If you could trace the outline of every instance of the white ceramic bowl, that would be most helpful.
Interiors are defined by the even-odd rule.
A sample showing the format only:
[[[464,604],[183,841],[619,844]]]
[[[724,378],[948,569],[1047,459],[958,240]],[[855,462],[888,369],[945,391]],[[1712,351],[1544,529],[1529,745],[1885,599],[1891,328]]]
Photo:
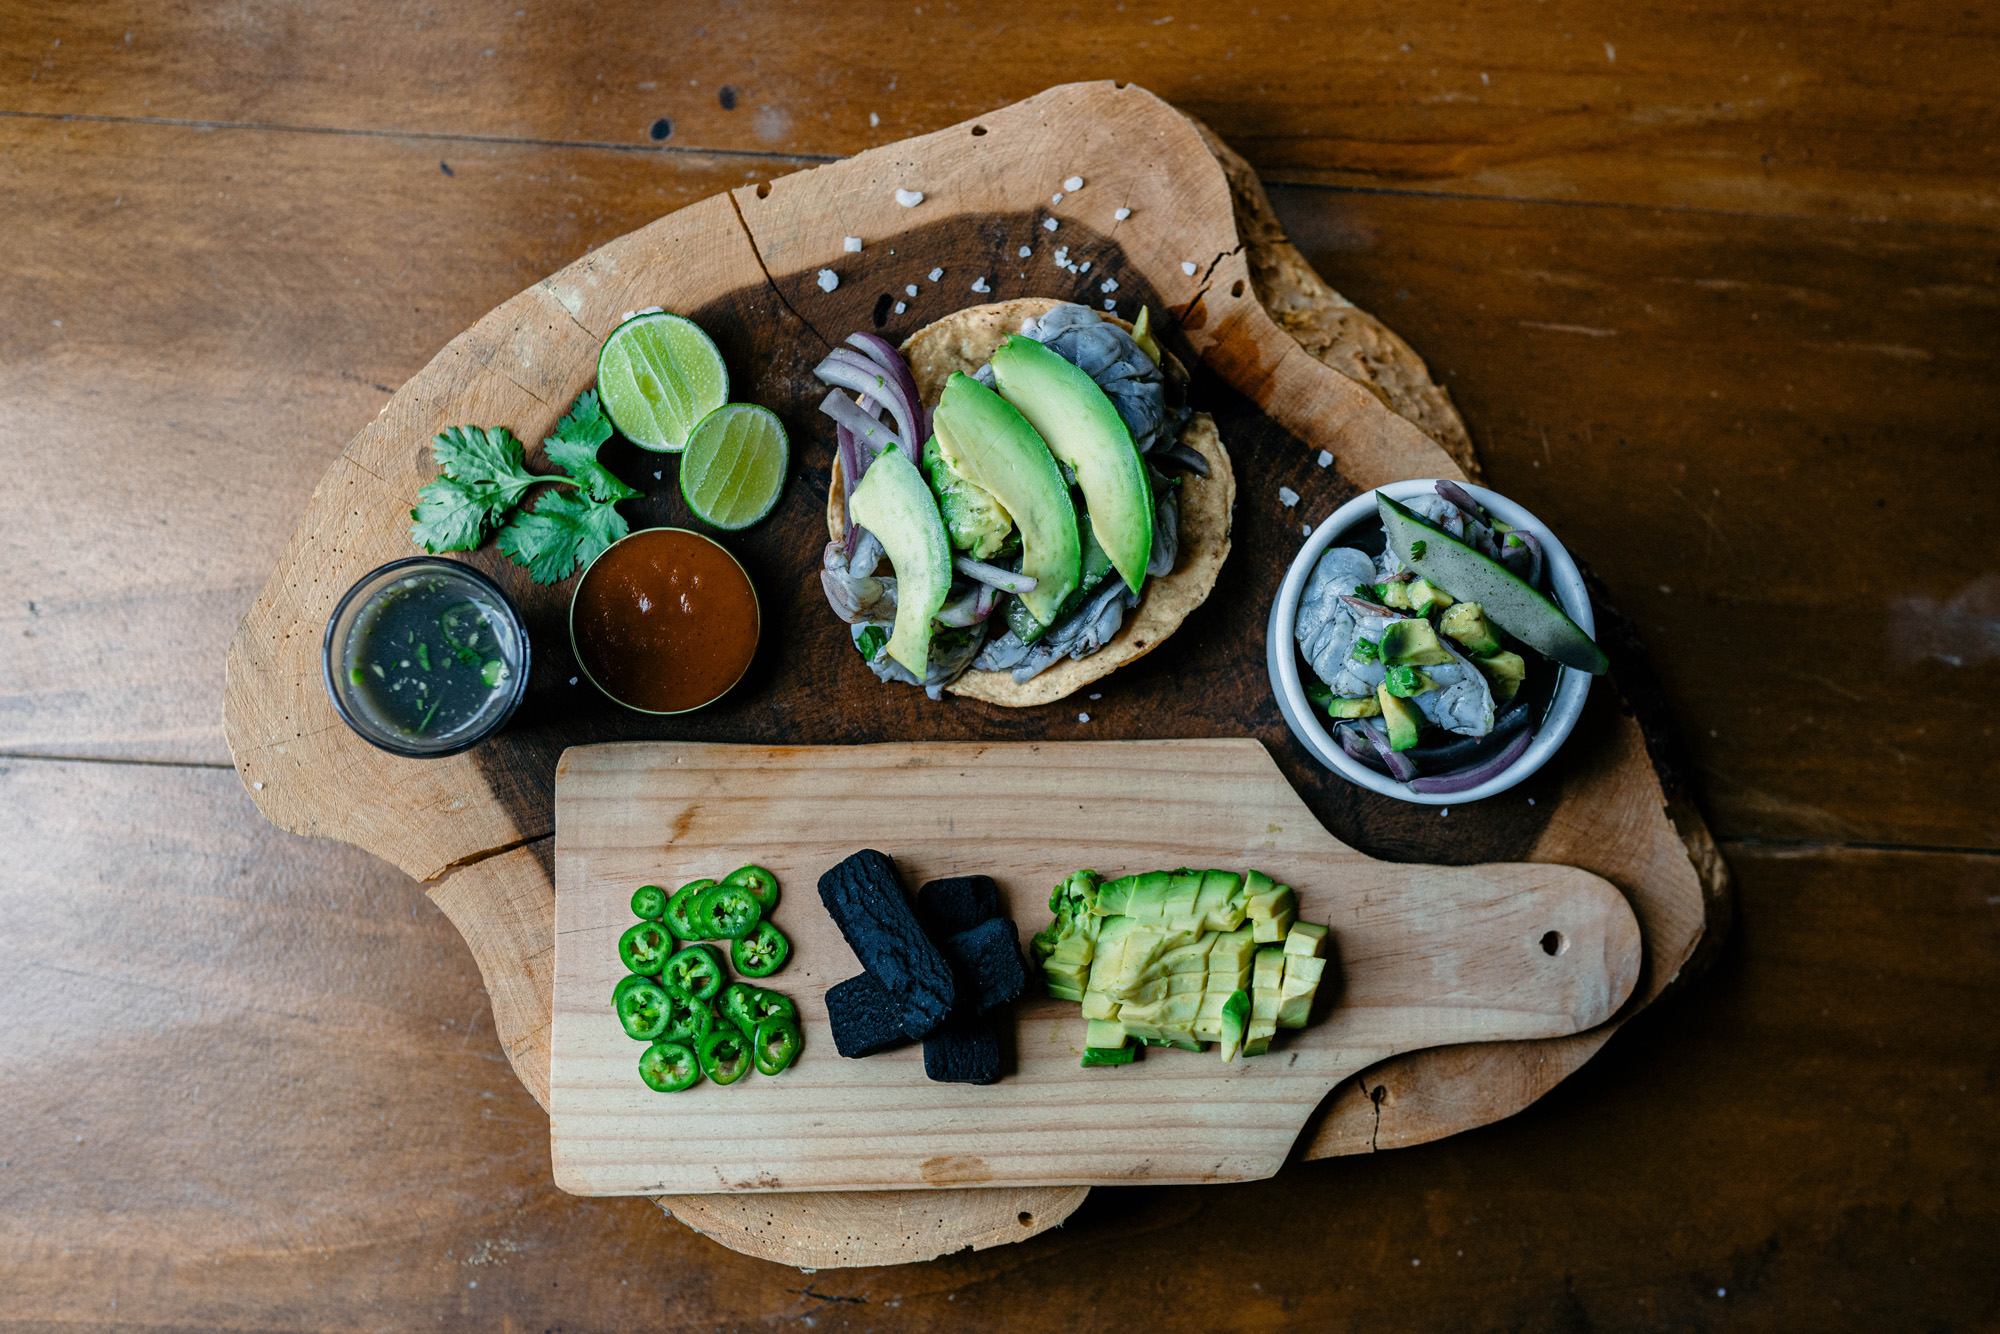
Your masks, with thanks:
[[[1280,708],[1293,734],[1316,758],[1357,785],[1413,804],[1461,806],[1512,788],[1542,767],[1569,736],[1584,707],[1592,679],[1589,673],[1565,666],[1536,735],[1522,756],[1504,772],[1473,788],[1450,794],[1422,794],[1346,755],[1306,696],[1302,675],[1308,672],[1296,645],[1295,624],[1298,605],[1315,563],[1350,530],[1377,518],[1376,492],[1371,489],[1341,507],[1318,527],[1296,556],[1275,599],[1267,626],[1267,667]],[[1464,483],[1466,490],[1500,520],[1534,535],[1542,546],[1551,589],[1562,608],[1585,632],[1595,637],[1594,617],[1580,572],[1561,542],[1527,510],[1486,488]],[[1421,479],[1388,484],[1378,490],[1399,502],[1435,492],[1435,480]]]

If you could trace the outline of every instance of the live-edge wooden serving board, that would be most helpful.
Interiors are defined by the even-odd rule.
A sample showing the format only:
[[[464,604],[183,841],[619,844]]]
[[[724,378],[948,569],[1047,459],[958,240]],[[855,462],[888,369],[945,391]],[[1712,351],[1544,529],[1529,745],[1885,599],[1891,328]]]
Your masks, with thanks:
[[[434,472],[428,440],[443,425],[494,422],[536,441],[591,378],[596,343],[628,309],[653,303],[714,318],[741,394],[769,397],[793,428],[798,471],[773,519],[731,540],[778,604],[812,581],[828,451],[812,430],[816,349],[879,312],[912,258],[953,271],[883,332],[898,336],[959,304],[1072,290],[1050,265],[1016,270],[1014,231],[1093,252],[1099,264],[1073,286],[1092,300],[1103,272],[1153,309],[1183,359],[1243,401],[1228,439],[1238,458],[1241,506],[1273,505],[1277,486],[1327,476],[1355,489],[1403,478],[1477,475],[1478,461],[1452,403],[1408,345],[1321,280],[1282,232],[1253,170],[1203,127],[1140,87],[1101,82],[1064,85],[951,127],[700,202],[596,249],[490,312],[405,383],[330,468],[230,649],[224,723],[240,776],[261,811],[281,828],[356,843],[416,875],[463,935],[492,995],[494,1026],[523,1086],[548,1106],[555,915],[551,849],[553,768],[563,746],[660,734],[568,689],[559,619],[569,588],[538,589],[489,550],[471,559],[507,584],[544,636],[524,713],[497,741],[452,759],[419,763],[376,752],[338,723],[321,686],[316,647],[333,601],[362,572],[408,553],[410,497]],[[1646,960],[1633,996],[1608,1023],[1563,1038],[1437,1047],[1389,1058],[1344,1083],[1306,1130],[1305,1159],[1417,1144],[1514,1114],[1588,1060],[1621,1024],[1712,958],[1729,917],[1727,867],[1663,758],[1664,718],[1622,707],[1647,693],[1643,658],[1614,651],[1614,669],[1556,762],[1536,778],[1540,815],[1503,857],[1586,866],[1619,886],[1641,921]],[[775,1260],[813,1267],[901,1262],[1026,1239],[1063,1221],[1088,1193],[1077,1186],[1005,1189],[660,1196],[661,1207],[726,1245]],[[995,717],[963,701],[943,712],[873,682],[809,592],[787,614],[778,676],[672,728],[674,735],[735,742],[1030,738],[1065,730],[1062,712]],[[1220,677],[1172,645],[1107,683],[1146,690],[1149,734],[1260,733],[1320,810],[1336,805],[1362,841],[1411,859],[1465,860],[1461,821],[1409,826],[1389,799],[1350,795],[1297,752],[1252,676]],[[1275,587],[1289,553],[1259,525],[1238,523],[1223,586],[1199,616],[1247,645],[1262,635],[1262,591]],[[686,520],[658,493],[628,504],[635,525]],[[1102,207],[1115,187],[1134,212],[1105,233]],[[891,188],[912,183],[928,193],[919,209],[896,207]],[[1051,209],[1049,191],[1073,173],[1090,184]],[[974,273],[991,275],[991,297],[951,286]],[[843,274],[836,293],[819,292],[816,271],[830,264]],[[841,253],[844,235],[868,238],[863,254]],[[1336,459],[1323,473],[1309,461],[1322,448]]]
[[[635,743],[572,748],[556,778],[556,945],[550,1128],[557,1184],[579,1194],[754,1192],[1229,1181],[1268,1177],[1283,1163],[1308,1116],[1339,1081],[1396,1053],[1457,1043],[1564,1036],[1602,1024],[1632,992],[1642,959],[1638,923],[1622,895],[1596,874],[1537,862],[1447,868],[1375,861],[1340,843],[1320,826],[1256,740],[775,747],[693,743]],[[1157,1050],[1125,1069],[1081,1069],[1081,1007],[1031,992],[1014,1008],[1008,1074],[990,1087],[930,1082],[917,1045],[855,1061],[834,1051],[823,995],[860,966],[817,898],[818,875],[860,846],[888,851],[909,883],[971,872],[993,874],[1024,937],[1047,925],[1049,887],[1083,865],[1110,875],[1171,866],[1256,867],[1297,888],[1302,919],[1330,924],[1332,964],[1311,1026],[1283,1033],[1270,1054],[1224,1064],[1216,1054]],[[778,875],[783,895],[772,917],[795,945],[790,964],[768,983],[798,1001],[807,1046],[791,1071],[666,1095],[648,1090],[635,1071],[641,1045],[624,1035],[610,1006],[632,891],[645,882],[676,885],[755,861]]]

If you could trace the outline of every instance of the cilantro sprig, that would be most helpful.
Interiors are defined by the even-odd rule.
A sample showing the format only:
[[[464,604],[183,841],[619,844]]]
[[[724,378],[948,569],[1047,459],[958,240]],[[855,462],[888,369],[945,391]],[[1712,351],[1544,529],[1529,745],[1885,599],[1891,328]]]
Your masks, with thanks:
[[[431,553],[472,550],[497,532],[499,548],[541,584],[561,582],[627,533],[630,525],[615,507],[618,501],[639,496],[598,461],[598,450],[614,430],[594,391],[584,392],[543,443],[543,456],[563,470],[560,475],[529,472],[523,447],[507,428],[450,427],[433,440],[433,454],[441,475],[419,490],[411,532],[412,542]],[[574,489],[544,492],[529,508],[523,502],[530,489],[543,482]]]

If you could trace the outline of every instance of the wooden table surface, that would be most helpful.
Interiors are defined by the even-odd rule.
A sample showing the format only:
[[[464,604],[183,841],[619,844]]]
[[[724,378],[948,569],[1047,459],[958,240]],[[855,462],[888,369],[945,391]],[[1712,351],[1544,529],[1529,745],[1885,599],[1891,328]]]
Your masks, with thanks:
[[[1554,0],[1541,3],[972,5],[385,4],[77,5],[0,0],[0,548],[10,575],[0,633],[0,1325],[9,1328],[815,1328],[1980,1329],[2000,1328],[2000,810],[1989,701],[2000,688],[2000,566],[1991,555],[2000,421],[2000,23],[1974,6],[1833,0],[1808,12]],[[508,1071],[470,954],[417,884],[358,851],[281,834],[257,817],[230,767],[220,728],[223,652],[322,470],[398,384],[487,309],[588,249],[707,194],[944,125],[1072,78],[1133,79],[1202,118],[1260,169],[1286,227],[1326,278],[1412,341],[1463,409],[1492,484],[1546,518],[1594,567],[1651,645],[1702,802],[1736,878],[1739,923],[1709,975],[1636,1021],[1580,1073],[1514,1120],[1423,1147],[1302,1165],[1250,1186],[1097,1191],[1067,1226],[1024,1243],[908,1267],[808,1274],[724,1251],[639,1200],[576,1200],[550,1184],[546,1119]],[[1111,735],[1145,735],[1136,707]]]

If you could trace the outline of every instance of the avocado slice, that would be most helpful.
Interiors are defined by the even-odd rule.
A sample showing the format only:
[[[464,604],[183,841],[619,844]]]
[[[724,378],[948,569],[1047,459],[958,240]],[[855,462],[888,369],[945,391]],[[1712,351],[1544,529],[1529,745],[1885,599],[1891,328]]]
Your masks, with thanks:
[[[1385,664],[1404,665],[1436,665],[1452,661],[1452,654],[1439,641],[1429,622],[1420,616],[1390,623],[1383,631],[1379,644],[1381,659]]]
[[[1328,703],[1327,710],[1330,717],[1336,719],[1356,719],[1381,715],[1380,703],[1372,696],[1359,698],[1334,698]]]
[[[934,434],[924,446],[920,465],[935,496],[952,547],[983,561],[999,553],[1014,526],[1012,518],[990,493],[963,478],[940,451]]]
[[[896,619],[888,645],[889,656],[921,680],[926,676],[934,616],[943,607],[953,575],[949,543],[934,500],[915,463],[893,446],[871,465],[848,501],[851,519],[876,535],[893,565],[898,582]]]
[[[1502,649],[1501,642],[1483,613],[1482,607],[1477,602],[1460,602],[1447,609],[1440,618],[1439,625],[1444,633],[1460,643],[1469,654],[1483,656],[1499,653]]]
[[[939,451],[961,477],[991,494],[1018,526],[1024,547],[1021,572],[1039,580],[1034,591],[1017,596],[1037,619],[1047,624],[1080,579],[1081,547],[1074,504],[1046,445],[1026,419],[998,394],[963,373],[954,373],[947,383],[932,423]]]
[[[1323,957],[1329,930],[1327,925],[1302,922],[1294,922],[1284,941],[1284,949],[1288,956]],[[1289,976],[1290,963],[1289,958],[1287,962]]]
[[[1111,400],[1086,372],[1031,338],[1010,335],[995,352],[990,361],[1000,396],[1017,408],[1039,434],[1052,454],[1075,472],[1095,534],[1130,590],[1139,593],[1151,556],[1154,514],[1151,488],[1132,436]]]
[[[1239,989],[1228,997],[1221,1010],[1221,1057],[1224,1062],[1232,1062],[1241,1047],[1250,1017],[1251,1004],[1248,992]]]
[[[1418,614],[1428,616],[1431,612],[1451,607],[1456,601],[1453,597],[1423,577],[1408,582],[1406,595],[1410,608]]]
[[[1378,689],[1377,696],[1388,732],[1391,749],[1398,752],[1416,747],[1423,722],[1421,711],[1407,700],[1390,693],[1388,685],[1385,681]]]
[[[1608,659],[1586,633],[1556,604],[1505,567],[1428,522],[1404,506],[1378,491],[1375,497],[1390,545],[1404,564],[1419,575],[1451,590],[1460,600],[1479,603],[1492,622],[1553,660],[1595,675],[1608,671]]]
[[[1510,652],[1498,652],[1475,660],[1488,679],[1496,700],[1503,702],[1510,700],[1517,694],[1525,678],[1526,666],[1520,655]]]

